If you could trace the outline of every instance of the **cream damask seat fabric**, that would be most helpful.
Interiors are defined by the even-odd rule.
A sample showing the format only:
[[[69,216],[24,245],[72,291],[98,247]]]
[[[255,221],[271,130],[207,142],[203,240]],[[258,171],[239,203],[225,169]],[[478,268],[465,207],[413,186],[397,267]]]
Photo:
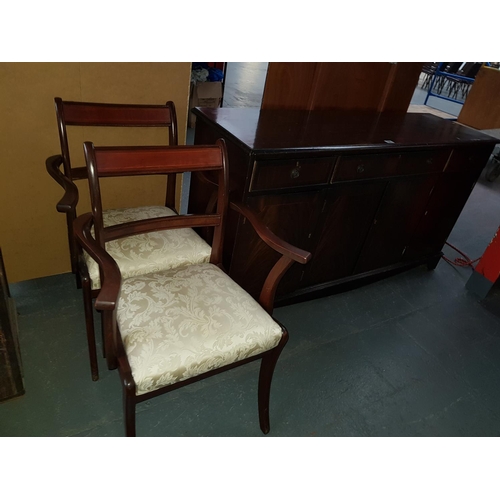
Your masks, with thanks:
[[[117,321],[136,387],[136,395],[144,394],[267,351],[277,346],[283,335],[283,330],[248,293],[241,288],[216,266],[208,262],[179,269],[174,269],[123,280],[117,308]]]
[[[106,243],[106,250],[116,261],[124,278],[195,264],[206,262],[210,259],[211,248],[191,227],[181,229],[174,229],[136,235],[115,240]],[[173,210],[162,206],[145,207],[105,210],[103,214],[103,223],[105,227],[123,223],[166,216],[177,215]],[[90,277],[93,289],[99,289],[101,285],[98,264],[84,251],[84,257]]]

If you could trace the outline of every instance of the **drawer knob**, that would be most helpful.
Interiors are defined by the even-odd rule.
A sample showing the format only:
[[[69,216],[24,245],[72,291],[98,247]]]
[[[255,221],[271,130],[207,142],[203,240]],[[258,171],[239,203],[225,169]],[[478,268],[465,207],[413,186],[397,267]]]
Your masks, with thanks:
[[[433,163],[433,159],[431,158],[432,159],[428,159],[426,163],[430,165],[431,164]]]
[[[294,179],[298,178],[300,175],[300,170],[299,168],[295,168],[291,171],[290,176],[293,180]]]
[[[357,172],[361,174],[362,173],[365,171],[364,165],[359,165],[357,168]]]

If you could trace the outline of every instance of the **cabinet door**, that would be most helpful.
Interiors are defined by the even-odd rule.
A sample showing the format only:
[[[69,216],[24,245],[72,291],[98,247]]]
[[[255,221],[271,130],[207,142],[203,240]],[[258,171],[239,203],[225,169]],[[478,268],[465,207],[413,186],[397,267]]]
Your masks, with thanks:
[[[323,217],[320,223],[322,230],[314,243],[312,260],[307,264],[301,286],[311,286],[331,281],[352,275],[364,242],[369,231],[383,195],[387,182],[354,182],[333,185],[323,206]]]
[[[264,195],[246,198],[248,206],[254,210],[269,229],[289,243],[305,250],[311,250],[311,237],[320,214],[324,195],[320,191],[309,193],[287,194],[271,196]],[[278,259],[280,255],[262,242],[246,219],[240,216],[229,272],[232,278],[254,297],[258,297],[263,284],[270,269]],[[282,279],[277,292],[277,297],[295,290],[298,286],[303,269],[302,265],[295,263]]]
[[[438,178],[439,174],[424,176],[417,176],[395,179],[388,182],[379,208],[377,212],[355,268],[355,274],[367,272],[395,264],[401,261],[417,226],[425,210],[429,197]]]
[[[432,193],[425,211],[415,230],[413,237],[404,256],[404,260],[412,260],[434,255],[441,251],[459,216],[475,184],[477,177],[477,172],[469,172],[465,173],[446,173],[441,176]]]
[[[473,148],[455,149],[452,154],[445,171],[437,182],[425,211],[416,229],[413,237],[405,254],[405,260],[417,259],[435,255],[441,251],[459,216],[480,174],[491,153],[491,146]]]

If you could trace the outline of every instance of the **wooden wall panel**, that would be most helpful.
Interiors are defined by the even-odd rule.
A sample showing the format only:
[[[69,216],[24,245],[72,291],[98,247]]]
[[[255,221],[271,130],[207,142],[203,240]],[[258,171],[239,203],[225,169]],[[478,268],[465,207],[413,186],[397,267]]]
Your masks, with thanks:
[[[0,239],[9,279],[13,282],[71,271],[67,244],[65,216],[56,211],[55,206],[63,194],[62,188],[45,171],[45,158],[60,152],[53,97],[58,96],[66,100],[86,100],[100,102],[146,103],[163,103],[171,99],[176,103],[180,144],[185,143],[185,139],[191,63],[0,63],[0,70],[0,161]],[[81,128],[71,130],[73,165],[83,164],[83,140],[91,140],[99,144],[167,144],[164,131],[156,130]],[[104,201],[111,207],[164,203],[165,179],[157,176],[141,179],[116,179],[116,183],[103,183]],[[79,213],[89,210],[87,181],[80,181],[81,198]]]
[[[457,121],[461,123],[477,129],[491,129],[500,128],[500,70],[483,66],[479,71],[477,75],[459,115]]]
[[[423,62],[398,62],[397,64],[391,65],[391,69],[386,86],[386,92],[379,107],[379,111],[407,111],[419,79],[423,66]]]
[[[261,109],[277,109],[281,108],[294,109],[309,109],[309,102],[313,89],[318,63],[302,62],[284,63],[272,62],[268,64],[268,68]]]
[[[330,109],[334,108],[349,109],[364,109],[377,110],[380,101],[384,91],[391,67],[391,63],[321,63],[313,100],[309,109]]]
[[[345,109],[389,110],[406,112],[418,81],[422,63],[350,62],[348,63],[269,63],[268,72],[263,96],[262,109],[306,109],[315,110],[336,108]]]

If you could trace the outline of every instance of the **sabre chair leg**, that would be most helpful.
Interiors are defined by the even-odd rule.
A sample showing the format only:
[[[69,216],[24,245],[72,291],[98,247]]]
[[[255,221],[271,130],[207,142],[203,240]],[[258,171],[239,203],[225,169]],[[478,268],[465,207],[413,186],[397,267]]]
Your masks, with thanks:
[[[259,377],[258,396],[259,418],[260,428],[264,434],[268,434],[270,430],[269,412],[270,394],[271,383],[275,367],[278,359],[282,351],[288,340],[288,334],[285,330],[281,340],[278,345],[263,356],[260,369]]]
[[[124,405],[125,425],[126,437],[136,437],[136,406],[134,394],[130,394],[125,386],[124,393]]]
[[[90,281],[87,277],[82,278],[82,286],[84,305],[87,338],[90,362],[91,367],[92,381],[98,381],[99,377],[97,358],[96,350],[95,335],[93,319],[92,296]]]

